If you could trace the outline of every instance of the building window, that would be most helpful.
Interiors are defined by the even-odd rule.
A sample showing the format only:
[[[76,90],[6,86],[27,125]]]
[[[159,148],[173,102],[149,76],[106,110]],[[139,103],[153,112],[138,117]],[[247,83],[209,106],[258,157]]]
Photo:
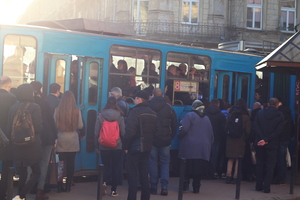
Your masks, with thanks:
[[[284,31],[294,31],[295,23],[296,19],[296,4],[295,0],[292,0],[288,1],[281,1],[280,4],[281,9],[280,24],[280,29]]]
[[[262,0],[247,0],[247,28],[260,29],[262,28]]]
[[[182,3],[182,22],[185,23],[196,24],[198,23],[199,13],[199,0],[183,0]]]
[[[134,7],[133,17],[133,21],[136,22],[147,22],[148,14],[148,12],[149,0],[134,0],[134,4],[133,9]]]

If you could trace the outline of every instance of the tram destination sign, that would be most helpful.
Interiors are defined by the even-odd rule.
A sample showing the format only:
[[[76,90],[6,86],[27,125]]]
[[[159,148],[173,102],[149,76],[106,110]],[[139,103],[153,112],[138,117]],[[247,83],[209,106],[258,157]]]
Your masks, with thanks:
[[[198,87],[198,82],[188,81],[184,81],[174,80],[174,91],[179,92],[187,92],[196,93],[198,92],[197,85]]]

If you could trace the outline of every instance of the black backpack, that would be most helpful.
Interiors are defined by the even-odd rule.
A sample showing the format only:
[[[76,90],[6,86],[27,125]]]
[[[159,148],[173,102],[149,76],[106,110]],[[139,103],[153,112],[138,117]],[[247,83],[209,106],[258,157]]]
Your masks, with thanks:
[[[237,139],[242,137],[243,135],[243,121],[242,114],[238,113],[232,113],[229,117],[227,123],[227,133],[228,137]]]
[[[24,146],[32,144],[35,140],[35,133],[31,115],[28,109],[30,103],[21,103],[18,108],[16,113],[13,119],[12,129],[11,138],[13,144],[20,146]]]

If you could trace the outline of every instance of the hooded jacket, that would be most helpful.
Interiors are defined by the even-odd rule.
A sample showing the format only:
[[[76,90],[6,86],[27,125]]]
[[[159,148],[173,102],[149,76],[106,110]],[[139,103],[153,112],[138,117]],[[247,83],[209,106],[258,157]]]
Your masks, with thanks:
[[[214,136],[214,143],[219,142],[223,139],[226,138],[225,126],[226,122],[226,118],[225,116],[217,106],[210,106],[205,109],[205,113],[209,118],[211,122],[213,128]]]
[[[284,117],[282,113],[279,110],[272,106],[268,106],[268,107],[264,109],[259,111],[256,116],[254,126],[256,135],[255,144],[256,146],[258,141],[263,140],[269,144],[264,145],[265,148],[272,149],[276,149],[278,146],[279,141],[279,137],[283,127]]]
[[[109,150],[122,149],[122,142],[121,138],[123,138],[125,133],[125,126],[124,119],[120,112],[118,110],[112,109],[105,109],[101,111],[101,115],[99,114],[96,121],[94,134],[95,138],[94,142],[95,141],[96,142],[95,147],[99,149],[100,150]],[[118,121],[119,126],[120,130],[120,138],[117,142],[117,147],[113,148],[106,147],[100,144],[99,143],[99,135],[102,125],[104,121],[103,118],[108,121]]]
[[[175,112],[171,105],[168,104],[163,97],[153,97],[148,103],[151,109],[155,111],[156,112],[158,121],[157,126],[157,130],[154,135],[153,142],[153,146],[159,147],[163,147],[170,146],[171,144],[172,139],[175,135],[177,130],[178,123],[177,121],[177,117]]]

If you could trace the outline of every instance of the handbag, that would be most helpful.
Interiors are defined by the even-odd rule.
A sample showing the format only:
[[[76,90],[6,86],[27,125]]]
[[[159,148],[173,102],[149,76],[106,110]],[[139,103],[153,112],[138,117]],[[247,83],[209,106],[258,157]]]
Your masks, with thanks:
[[[57,185],[58,179],[58,165],[56,161],[55,148],[53,147],[51,154],[49,165],[49,185]]]
[[[6,135],[5,135],[1,129],[0,127],[0,149],[8,145],[9,144],[9,140]]]
[[[256,165],[256,153],[254,148],[252,144],[251,149],[251,156],[252,164],[255,165]]]
[[[291,167],[292,163],[291,162],[291,158],[288,147],[287,149],[287,152],[286,157],[287,167]]]

